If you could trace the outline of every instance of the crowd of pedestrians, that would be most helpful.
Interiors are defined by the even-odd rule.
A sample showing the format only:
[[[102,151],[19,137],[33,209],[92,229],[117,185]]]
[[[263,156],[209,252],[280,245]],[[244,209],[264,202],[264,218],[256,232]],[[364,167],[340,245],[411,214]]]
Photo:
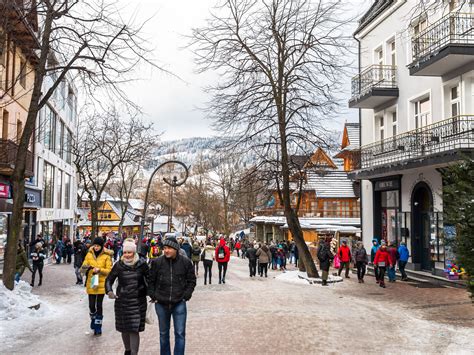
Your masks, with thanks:
[[[96,336],[102,335],[103,303],[105,295],[114,300],[115,328],[121,335],[126,354],[138,354],[140,342],[140,333],[144,330],[148,307],[152,307],[157,316],[160,330],[160,350],[162,354],[171,354],[170,335],[171,319],[173,319],[175,344],[174,354],[184,354],[187,310],[186,303],[192,296],[200,270],[199,265],[202,261],[204,285],[212,285],[212,272],[214,261],[218,267],[218,284],[225,284],[231,254],[248,260],[249,276],[267,278],[269,269],[285,272],[288,263],[298,267],[298,249],[294,241],[262,243],[245,239],[217,237],[200,240],[184,237],[147,236],[138,244],[138,236],[123,239],[114,234],[104,237],[96,237],[92,241],[87,236],[72,243],[68,238],[59,239],[52,246],[52,260],[57,263],[73,264],[77,285],[84,285],[88,296],[88,306],[91,329]],[[363,283],[369,263],[373,266],[376,282],[385,289],[385,274],[391,282],[395,282],[397,262],[403,280],[407,280],[405,269],[410,254],[404,242],[398,246],[374,239],[369,256],[362,242],[357,242],[351,249],[347,239],[342,239],[338,248],[336,239],[321,238],[315,254],[320,267],[323,286],[327,286],[331,264],[338,269],[337,275],[350,278],[351,265],[356,268],[358,283]],[[43,269],[49,247],[39,234],[30,245],[31,267],[25,249],[19,244],[15,279],[19,280],[26,267],[32,271],[31,286],[35,287],[35,279],[39,276],[38,287],[43,283]],[[147,295],[151,301],[147,303]]]

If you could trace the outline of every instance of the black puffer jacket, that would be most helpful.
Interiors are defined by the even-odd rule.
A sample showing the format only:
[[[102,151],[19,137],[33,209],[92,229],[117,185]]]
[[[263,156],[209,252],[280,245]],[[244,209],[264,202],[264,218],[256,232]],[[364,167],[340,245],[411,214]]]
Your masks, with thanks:
[[[149,268],[145,260],[140,258],[134,266],[127,266],[121,261],[115,263],[105,282],[106,292],[113,291],[112,287],[116,279],[118,279],[118,285],[116,291],[117,298],[114,305],[116,330],[120,332],[140,332],[144,330],[145,326],[145,319],[147,307],[147,303],[146,296],[147,292],[146,279],[148,276]]]
[[[320,267],[322,271],[329,271],[330,266],[331,262],[334,257],[329,248],[326,244],[320,244],[317,250],[317,256],[320,262]]]
[[[250,247],[246,250],[245,255],[249,260],[256,260],[257,258],[256,254],[257,250],[254,247]]]
[[[196,278],[193,265],[189,259],[183,256],[178,253],[175,259],[171,259],[167,258],[163,255],[152,261],[148,281],[148,295],[154,300],[161,304],[175,304],[183,300],[188,301],[191,297],[196,285]]]

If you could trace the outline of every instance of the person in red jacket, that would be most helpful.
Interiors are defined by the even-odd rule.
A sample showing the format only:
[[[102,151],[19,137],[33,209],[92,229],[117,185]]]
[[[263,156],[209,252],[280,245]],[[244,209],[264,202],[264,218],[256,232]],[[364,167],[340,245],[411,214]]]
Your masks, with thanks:
[[[390,254],[388,253],[386,245],[384,241],[383,240],[381,246],[379,249],[376,253],[374,260],[374,265],[378,267],[379,277],[379,286],[385,288],[384,278],[387,267],[389,267],[393,265],[393,263],[391,259]]]
[[[240,241],[238,241],[236,242],[234,247],[237,252],[237,257],[240,257],[240,253],[241,245]]]
[[[227,268],[228,263],[230,259],[230,250],[228,246],[226,244],[224,238],[221,238],[218,245],[215,250],[215,259],[218,263],[219,277],[219,284],[224,283],[225,285],[225,279]]]
[[[345,267],[345,278],[350,278],[349,274],[350,264],[352,257],[350,248],[347,245],[347,241],[343,240],[341,245],[338,251],[338,255],[340,260],[340,267],[338,273],[339,277],[341,275],[343,267],[344,269]]]

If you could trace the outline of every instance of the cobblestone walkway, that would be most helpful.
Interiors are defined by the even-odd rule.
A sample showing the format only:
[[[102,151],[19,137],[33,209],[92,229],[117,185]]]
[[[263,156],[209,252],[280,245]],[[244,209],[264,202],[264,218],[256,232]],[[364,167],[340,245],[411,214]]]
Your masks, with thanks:
[[[188,304],[188,316],[186,354],[306,354],[329,353],[402,353],[411,352],[434,353],[474,353],[474,308],[464,290],[448,288],[425,289],[404,283],[387,284],[387,289],[378,288],[372,277],[367,277],[365,284],[358,284],[354,277],[329,287],[289,284],[273,278],[280,272],[270,271],[268,278],[249,278],[246,261],[232,257],[225,286],[216,284],[204,286],[201,274],[193,297]],[[43,319],[33,319],[29,324],[20,326],[11,320],[7,327],[14,337],[0,337],[2,354],[123,354],[120,334],[114,329],[113,301],[105,300],[103,336],[96,338],[89,334],[87,302],[84,287],[74,286],[75,276],[71,265],[51,265],[46,268],[44,286],[33,291],[51,305],[51,314]],[[157,325],[148,326],[141,336],[140,354],[159,354],[159,341]],[[24,279],[30,280],[25,272]],[[213,270],[217,275],[217,266]]]

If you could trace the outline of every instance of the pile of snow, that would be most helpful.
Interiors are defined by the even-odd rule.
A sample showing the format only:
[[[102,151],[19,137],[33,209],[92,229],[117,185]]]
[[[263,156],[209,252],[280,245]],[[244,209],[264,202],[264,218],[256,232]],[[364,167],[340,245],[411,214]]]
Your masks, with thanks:
[[[275,279],[281,281],[289,283],[298,284],[302,284],[306,285],[319,283],[323,282],[321,278],[309,278],[306,272],[296,271],[287,271],[275,277]],[[328,283],[342,282],[342,277],[338,276],[329,275],[328,279]]]
[[[38,296],[31,293],[32,288],[29,284],[21,280],[17,285],[16,283],[13,291],[8,290],[0,279],[0,320],[10,320],[19,318],[24,316],[41,317],[47,312],[49,308],[45,303],[40,300]],[[37,310],[29,307],[38,307],[39,304],[39,308]]]

